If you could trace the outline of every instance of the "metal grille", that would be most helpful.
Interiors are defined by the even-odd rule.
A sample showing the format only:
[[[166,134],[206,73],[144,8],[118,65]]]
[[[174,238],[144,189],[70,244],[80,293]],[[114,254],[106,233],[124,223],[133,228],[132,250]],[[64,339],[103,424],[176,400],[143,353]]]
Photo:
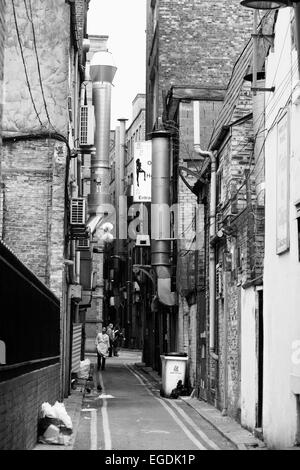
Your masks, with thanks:
[[[223,295],[223,275],[222,266],[218,264],[216,267],[216,293],[217,297],[222,297]]]
[[[72,199],[71,200],[71,222],[70,220],[71,225],[84,225],[85,223],[85,199],[83,198],[76,198]]]
[[[80,368],[81,351],[82,333],[82,324],[75,324],[77,325],[73,325],[73,330],[72,351],[72,372],[76,372],[75,373],[79,372]]]
[[[82,106],[81,109],[80,128],[80,144],[83,145],[87,145],[88,143],[88,106]]]

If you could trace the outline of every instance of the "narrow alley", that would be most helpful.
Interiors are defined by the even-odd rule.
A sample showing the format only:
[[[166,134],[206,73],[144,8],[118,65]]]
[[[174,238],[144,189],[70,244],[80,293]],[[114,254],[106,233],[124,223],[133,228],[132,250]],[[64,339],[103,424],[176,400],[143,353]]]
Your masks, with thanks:
[[[300,450],[300,0],[73,0],[0,0],[0,377],[0,450],[88,450],[100,460],[145,453],[196,456],[192,464],[203,465],[201,451],[264,450]]]
[[[73,450],[197,450],[236,450],[236,447],[182,399],[174,400],[162,398],[160,394],[159,382],[140,367],[141,358],[139,351],[122,350],[120,357],[108,358],[106,370],[98,372],[96,368],[96,357],[90,354],[91,367],[94,371],[94,385],[90,393],[85,393],[78,426],[74,440]],[[96,391],[100,383],[102,391]]]

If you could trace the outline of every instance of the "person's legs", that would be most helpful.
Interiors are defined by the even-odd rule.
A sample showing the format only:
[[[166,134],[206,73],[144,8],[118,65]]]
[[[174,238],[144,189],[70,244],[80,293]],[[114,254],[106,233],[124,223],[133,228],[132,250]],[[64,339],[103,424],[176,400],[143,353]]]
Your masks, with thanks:
[[[105,370],[105,365],[106,359],[103,355],[102,357],[102,365],[101,369],[104,370]]]
[[[118,343],[117,339],[114,343],[113,350],[114,356],[118,356],[119,355],[118,352]]]
[[[97,350],[97,370],[100,370],[101,362],[101,357],[99,353],[98,352]]]

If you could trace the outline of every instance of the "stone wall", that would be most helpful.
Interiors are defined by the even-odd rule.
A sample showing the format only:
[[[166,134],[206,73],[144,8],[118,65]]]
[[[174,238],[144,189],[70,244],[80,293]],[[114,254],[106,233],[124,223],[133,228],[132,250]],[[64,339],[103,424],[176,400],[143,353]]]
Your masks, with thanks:
[[[25,6],[23,0],[15,0],[13,5],[12,2],[7,3],[6,28],[4,85],[5,89],[3,135],[11,135],[55,130],[66,135],[68,131],[68,109],[67,105],[70,39],[70,6],[63,0],[40,0],[32,2],[32,16],[35,33],[35,41],[30,21],[31,13]],[[18,38],[19,34],[29,84],[28,86]],[[40,67],[41,83],[38,71],[38,62]],[[20,103],[22,103],[22,111],[20,114]],[[37,51],[35,55],[35,43]],[[43,98],[44,93],[45,103]]]

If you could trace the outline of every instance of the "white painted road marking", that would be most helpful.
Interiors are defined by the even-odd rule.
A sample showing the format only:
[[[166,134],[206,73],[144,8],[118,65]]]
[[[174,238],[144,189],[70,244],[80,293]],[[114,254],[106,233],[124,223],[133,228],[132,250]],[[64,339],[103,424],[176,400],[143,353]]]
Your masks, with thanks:
[[[175,403],[171,401],[170,402],[170,403],[184,419],[195,431],[209,446],[215,450],[220,450],[220,448],[201,430],[198,427],[190,417]]]
[[[201,450],[207,450],[199,440],[194,437],[194,436],[184,424],[177,416],[173,411],[169,405],[163,400],[159,398],[157,398],[147,386],[147,381],[149,385],[149,382],[143,377],[141,378],[140,374],[139,374],[132,370],[129,366],[125,365],[126,368],[138,379],[141,384],[143,384],[149,394],[159,402],[168,412],[172,417],[174,420],[181,428],[190,440]]]
[[[90,412],[91,414],[90,433],[90,450],[97,450],[97,410],[93,408],[85,408],[87,409],[82,409],[82,412]]]
[[[112,450],[111,434],[110,429],[108,416],[107,407],[107,399],[105,398],[106,394],[102,376],[101,372],[99,370],[99,380],[103,391],[103,395],[99,397],[103,400],[101,411],[102,413],[103,428],[104,432],[104,436],[105,450]]]

